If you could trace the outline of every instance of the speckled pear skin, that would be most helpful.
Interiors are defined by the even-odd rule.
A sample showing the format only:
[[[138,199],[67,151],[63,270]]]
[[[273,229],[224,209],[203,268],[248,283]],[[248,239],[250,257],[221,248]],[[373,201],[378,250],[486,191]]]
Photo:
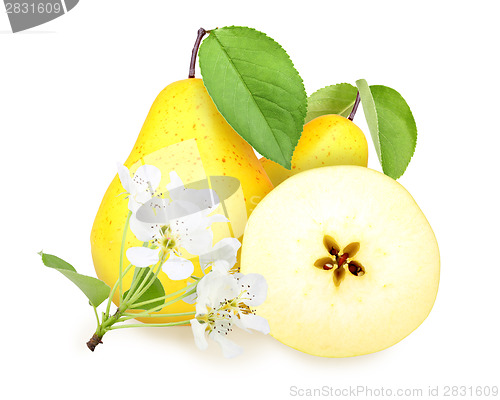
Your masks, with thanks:
[[[273,186],[250,145],[234,131],[219,112],[205,88],[201,79],[192,78],[172,83],[160,92],[153,104],[130,154],[124,164],[133,173],[141,164],[153,164],[162,170],[161,191],[169,181],[169,172],[175,170],[185,184],[202,180],[214,176],[222,177],[229,176],[236,178],[240,181],[241,189],[226,206],[234,231],[225,223],[216,223],[211,226],[214,233],[214,242],[232,234],[239,237],[247,218],[262,198],[272,190]],[[96,216],[91,233],[91,247],[94,266],[98,277],[112,287],[118,278],[120,253],[123,231],[128,211],[127,202],[123,195],[124,190],[117,175],[106,191]],[[184,288],[188,284],[186,280],[172,281],[161,271],[159,278],[168,294]],[[163,309],[161,313],[178,313],[194,311],[194,305],[187,304],[181,300]],[[186,317],[158,317],[142,319],[140,321],[160,323],[180,320]],[[127,232],[125,248],[142,245],[131,232]],[[129,272],[123,280],[124,291],[130,286],[133,273]],[[201,276],[201,270],[196,258],[192,260],[195,266],[195,275]],[[114,303],[118,303],[118,294],[114,294]],[[124,259],[124,266],[128,265],[128,261]]]
[[[368,146],[366,138],[360,128],[347,118],[334,114],[328,114],[316,118],[305,124],[301,137],[293,154],[291,171],[286,169],[280,165],[263,157],[261,162],[272,183],[276,186],[288,178],[303,171],[321,167],[339,165],[356,165],[366,167],[368,160]]]

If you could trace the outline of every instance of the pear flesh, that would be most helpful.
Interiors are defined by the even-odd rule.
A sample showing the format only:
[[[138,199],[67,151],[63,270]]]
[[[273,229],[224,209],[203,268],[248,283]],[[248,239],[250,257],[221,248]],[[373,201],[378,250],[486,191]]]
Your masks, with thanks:
[[[256,207],[246,226],[241,259],[241,273],[262,273],[269,284],[268,296],[264,304],[257,308],[257,313],[268,319],[272,336],[288,346],[313,355],[328,357],[346,357],[372,353],[386,348],[402,340],[424,321],[433,306],[438,290],[440,261],[438,246],[432,230],[424,215],[409,193],[397,182],[381,173],[360,166],[333,166],[310,170],[293,176],[277,187]]]

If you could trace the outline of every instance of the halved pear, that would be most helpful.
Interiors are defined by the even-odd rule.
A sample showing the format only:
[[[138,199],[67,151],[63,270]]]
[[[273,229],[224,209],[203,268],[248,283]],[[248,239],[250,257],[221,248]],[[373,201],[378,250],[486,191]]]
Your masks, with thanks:
[[[440,261],[437,241],[426,218],[412,197],[399,183],[383,174],[367,168],[355,166],[333,166],[306,171],[290,178],[278,186],[260,202],[249,219],[245,231],[241,260],[241,273],[259,273],[265,276],[269,287],[267,301],[257,309],[257,313],[268,319],[272,336],[288,346],[313,355],[328,357],[346,357],[372,353],[386,348],[402,340],[422,323],[432,309],[438,290]]]

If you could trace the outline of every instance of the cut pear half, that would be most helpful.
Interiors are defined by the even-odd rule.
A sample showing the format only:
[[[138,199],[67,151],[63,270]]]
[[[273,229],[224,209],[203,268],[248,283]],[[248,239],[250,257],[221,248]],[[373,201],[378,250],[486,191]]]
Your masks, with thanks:
[[[241,273],[261,273],[266,279],[269,287],[267,301],[256,310],[258,314],[268,319],[272,336],[288,346],[313,355],[328,357],[346,357],[372,353],[386,348],[402,340],[425,320],[433,306],[438,290],[440,261],[437,241],[426,218],[410,194],[392,178],[371,169],[355,166],[334,166],[310,170],[291,177],[278,186],[259,203],[249,219],[245,231],[241,259]]]

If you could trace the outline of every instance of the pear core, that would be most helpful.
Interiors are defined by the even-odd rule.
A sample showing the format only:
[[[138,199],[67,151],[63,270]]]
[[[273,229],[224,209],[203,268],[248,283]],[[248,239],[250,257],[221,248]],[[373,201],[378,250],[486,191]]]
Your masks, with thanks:
[[[383,174],[363,167],[353,166],[333,166],[306,171],[291,177],[277,187],[256,207],[246,226],[241,257],[241,273],[262,273],[268,282],[268,296],[264,304],[257,308],[257,314],[268,319],[272,336],[288,346],[313,355],[328,357],[346,357],[372,353],[386,348],[400,341],[418,327],[426,318],[433,306],[438,290],[440,261],[437,242],[428,221],[409,193],[397,182]],[[349,190],[337,191],[338,187],[349,187]]]

